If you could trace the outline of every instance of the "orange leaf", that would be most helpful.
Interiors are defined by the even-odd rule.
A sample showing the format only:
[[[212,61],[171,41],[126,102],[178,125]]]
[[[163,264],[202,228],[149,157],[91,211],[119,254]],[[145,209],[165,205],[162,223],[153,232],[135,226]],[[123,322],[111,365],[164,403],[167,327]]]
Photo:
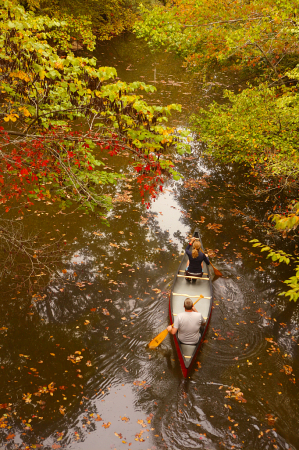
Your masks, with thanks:
[[[6,440],[9,440],[14,438],[15,436],[15,434],[9,434],[6,438]]]

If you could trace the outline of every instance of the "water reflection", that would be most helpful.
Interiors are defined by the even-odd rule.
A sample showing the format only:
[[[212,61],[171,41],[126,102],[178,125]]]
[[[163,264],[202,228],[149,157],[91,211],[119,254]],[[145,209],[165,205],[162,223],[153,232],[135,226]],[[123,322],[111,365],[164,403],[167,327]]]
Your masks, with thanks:
[[[201,144],[194,143],[192,155],[175,159],[176,165],[185,177],[181,182],[168,184],[164,192],[148,210],[138,203],[132,180],[126,180],[123,187],[132,193],[131,201],[117,201],[109,216],[109,229],[94,216],[78,213],[53,215],[51,225],[46,215],[39,216],[39,226],[46,231],[60,230],[66,240],[69,253],[61,262],[60,281],[50,281],[40,297],[33,298],[23,289],[13,296],[2,296],[0,331],[1,382],[0,389],[2,416],[1,439],[5,448],[34,448],[105,449],[195,449],[248,448],[271,449],[298,448],[298,392],[296,385],[298,370],[298,307],[276,296],[282,280],[289,276],[290,270],[267,261],[247,242],[252,238],[277,240],[264,219],[271,201],[252,197],[250,183],[254,182],[235,167],[216,165],[212,159],[201,156]],[[204,245],[209,251],[213,262],[226,276],[214,280],[215,303],[210,326],[191,379],[183,380],[173,344],[169,336],[156,351],[149,351],[145,345],[168,324],[168,293],[188,236],[196,226],[200,227]],[[184,71],[171,55],[156,56],[131,38],[120,39],[98,50],[107,66],[117,60],[119,75],[128,81],[138,78],[151,79],[155,66],[159,98],[163,101],[183,103],[185,115],[173,118],[187,126],[187,113],[197,106],[199,82]],[[37,225],[36,216],[23,219],[29,229]],[[292,249],[293,242],[285,240],[284,250]]]

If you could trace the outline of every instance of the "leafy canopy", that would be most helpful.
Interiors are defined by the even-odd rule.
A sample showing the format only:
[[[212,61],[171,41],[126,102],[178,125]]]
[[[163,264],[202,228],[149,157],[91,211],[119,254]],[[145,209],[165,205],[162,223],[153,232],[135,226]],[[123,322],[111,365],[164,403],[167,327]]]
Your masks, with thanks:
[[[190,70],[195,70],[205,82],[205,86],[215,84],[206,81],[211,74],[218,82],[220,71],[241,72],[252,79],[252,84],[241,88],[238,93],[234,90],[225,90],[223,94],[224,101],[211,103],[207,108],[201,108],[192,118],[195,130],[206,144],[206,151],[222,162],[245,164],[254,176],[270,177],[281,186],[296,188],[299,186],[299,153],[298,138],[299,96],[297,91],[299,76],[299,31],[298,22],[299,4],[298,0],[234,0],[230,1],[214,0],[170,0],[163,6],[152,8],[141,7],[141,20],[134,25],[137,36],[146,40],[152,48],[163,47],[182,56],[186,67]],[[285,234],[299,226],[299,214],[298,201],[294,200],[286,215],[275,214],[272,218],[276,228]],[[295,276],[286,282],[293,289],[283,293],[293,300],[298,300],[298,265]],[[282,252],[269,252],[269,256],[282,262]]]
[[[296,302],[299,298],[299,257],[296,258],[291,255],[286,253],[281,250],[275,251],[270,246],[260,243],[256,238],[250,241],[253,245],[253,247],[259,247],[262,252],[268,252],[267,258],[271,258],[273,262],[284,263],[288,265],[292,259],[296,264],[295,271],[294,275],[283,282],[290,288],[286,291],[282,291],[279,295],[283,295],[287,297],[291,300]]]
[[[218,0],[173,0],[166,3],[166,6],[158,6],[151,9],[141,6],[142,19],[135,26],[135,30],[138,36],[147,40],[151,46],[165,46],[168,50],[176,52],[185,58],[185,64],[190,68],[206,70],[218,64],[225,66],[229,65],[230,70],[246,66],[270,68],[274,73],[278,72],[282,62],[281,58],[295,54],[298,50],[298,44],[296,36],[291,30],[296,25],[295,18],[299,10],[298,0],[234,0],[229,2]]]
[[[141,82],[125,83],[116,78],[115,68],[103,67],[96,68],[96,59],[76,57],[70,52],[65,55],[58,53],[57,48],[50,45],[54,34],[59,44],[59,33],[55,34],[57,30],[64,31],[65,22],[25,11],[21,6],[6,0],[0,9],[0,61],[1,65],[0,80],[0,109],[1,117],[0,150],[0,201],[8,211],[12,200],[17,200],[19,205],[28,205],[35,199],[44,199],[66,207],[74,201],[92,210],[97,206],[110,208],[111,198],[104,186],[115,182],[124,175],[106,169],[100,156],[103,151],[113,156],[121,156],[123,152],[130,152],[132,168],[137,173],[142,197],[149,193],[153,198],[168,176],[179,178],[170,161],[162,157],[176,145],[179,152],[188,151],[188,146],[175,130],[164,125],[171,110],[180,110],[179,105],[160,106],[148,105],[137,91],[152,92],[155,88]]]
[[[299,0],[235,0],[228,2],[217,0],[172,0],[161,6],[150,9],[141,6],[142,19],[134,26],[137,36],[146,39],[151,47],[162,46],[183,56],[187,68],[196,70],[203,79],[214,69],[213,73],[217,79],[217,71],[228,71],[242,70],[250,73],[255,82],[239,93],[232,91],[224,91],[225,103],[220,104],[215,102],[206,109],[201,108],[193,118],[194,127],[206,145],[206,151],[225,163],[234,162],[247,165],[256,174],[273,177],[286,185],[296,187],[299,173],[298,120],[298,102],[297,85],[299,77],[299,49],[297,16],[299,11]],[[286,220],[296,221],[292,215]]]
[[[136,18],[136,2],[133,0],[87,0],[83,1],[79,0],[23,0],[19,2],[24,6],[40,15],[46,15],[65,20],[67,24],[68,39],[69,41],[73,38],[80,39],[92,31],[96,34],[98,39],[105,40],[110,39],[114,36],[119,34],[125,30],[132,28],[134,22]]]

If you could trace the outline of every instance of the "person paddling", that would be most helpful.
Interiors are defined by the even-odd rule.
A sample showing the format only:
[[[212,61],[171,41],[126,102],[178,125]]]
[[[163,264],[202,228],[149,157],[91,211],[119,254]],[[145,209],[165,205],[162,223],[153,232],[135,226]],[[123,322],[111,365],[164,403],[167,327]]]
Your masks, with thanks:
[[[182,344],[193,345],[197,344],[201,336],[200,331],[201,325],[205,325],[205,322],[201,313],[199,313],[193,305],[193,301],[189,298],[185,298],[184,304],[185,312],[180,313],[175,317],[173,325],[169,325],[167,328],[168,332],[174,335],[178,332],[178,339]]]
[[[202,277],[202,266],[203,260],[207,265],[211,265],[210,264],[208,257],[203,253],[200,241],[196,237],[192,237],[185,251],[189,258],[189,263],[184,274],[192,276],[192,274],[196,274],[198,276]],[[187,281],[191,281],[190,279],[186,279]],[[197,280],[191,280],[194,282]]]

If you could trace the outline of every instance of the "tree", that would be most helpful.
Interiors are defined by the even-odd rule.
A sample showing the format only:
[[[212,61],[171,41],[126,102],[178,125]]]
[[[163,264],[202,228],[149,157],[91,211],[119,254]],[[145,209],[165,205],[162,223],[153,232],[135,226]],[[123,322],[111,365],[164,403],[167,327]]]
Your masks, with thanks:
[[[272,179],[278,188],[297,189],[299,176],[298,115],[299,97],[297,91],[299,75],[299,65],[298,17],[299,7],[298,0],[233,1],[229,2],[198,0],[172,0],[165,5],[151,9],[141,8],[142,18],[135,26],[137,36],[146,39],[151,47],[163,46],[169,51],[174,51],[183,57],[185,65],[189,70],[196,70],[205,82],[205,86],[213,83],[207,81],[209,75],[217,76],[219,71],[239,72],[252,78],[252,84],[245,87],[241,85],[238,94],[235,90],[225,90],[223,96],[225,100],[220,103],[214,102],[206,108],[201,108],[192,118],[195,130],[206,145],[205,151],[224,163],[237,163],[247,166],[251,174],[262,179]],[[291,204],[283,214],[277,214],[272,216],[276,228],[284,233],[295,231],[299,224],[298,199]],[[292,289],[285,294],[295,301],[298,297],[298,265],[295,277],[285,282],[292,285]]]
[[[233,91],[224,91],[225,104],[214,103],[206,109],[201,108],[199,113],[193,116],[194,129],[207,144],[206,151],[224,162],[237,162],[249,166],[255,173],[273,177],[281,184],[296,187],[299,171],[299,151],[297,135],[298,121],[298,106],[297,81],[299,77],[299,69],[295,67],[298,61],[299,49],[297,17],[299,9],[298,1],[235,1],[227,3],[216,0],[174,0],[162,6],[151,9],[141,8],[142,18],[134,27],[138,37],[145,38],[151,46],[165,46],[167,50],[176,52],[184,57],[186,67],[199,71],[199,75],[203,77],[211,70],[250,70],[255,81],[240,93]]]
[[[136,18],[137,5],[135,0],[86,0],[83,2],[79,0],[21,0],[20,3],[28,9],[31,9],[39,15],[46,15],[66,21],[68,31],[68,40],[70,41],[75,38],[79,39],[87,34],[91,30],[95,33],[98,39],[105,40],[110,39],[115,36],[126,30],[131,29]]]
[[[120,157],[125,152],[130,152],[132,171],[136,174],[143,202],[155,197],[168,177],[181,177],[175,171],[171,162],[163,155],[172,150],[175,143],[178,152],[189,151],[189,147],[174,129],[166,126],[167,117],[171,111],[181,109],[177,104],[163,107],[146,104],[141,94],[136,94],[136,90],[151,92],[156,89],[141,82],[125,83],[117,79],[115,69],[107,67],[96,68],[96,59],[76,57],[70,52],[66,54],[59,51],[59,44],[65,26],[64,22],[27,12],[20,6],[6,0],[0,10],[0,62],[1,66],[0,81],[1,128],[0,133],[0,201],[6,212],[16,204],[21,214],[36,199],[59,205],[59,208],[65,208],[74,203],[90,211],[98,211],[101,215],[113,205],[106,185],[117,183],[125,175],[102,168],[106,165],[101,159],[101,152]],[[49,45],[57,40],[58,46]]]
[[[283,69],[283,62],[288,59],[288,65],[296,65],[296,60],[291,62],[292,57],[298,55],[298,43],[296,35],[292,29],[297,26],[296,19],[299,10],[297,0],[265,0],[261,2],[257,0],[250,1],[242,0],[227,2],[221,2],[217,0],[174,0],[167,2],[166,7],[160,6],[150,9],[141,6],[142,19],[134,26],[137,36],[146,39],[151,46],[164,46],[170,51],[174,51],[185,58],[185,65],[189,68],[205,72],[215,65],[230,69],[241,69],[249,66],[259,70],[263,69],[270,70],[271,74],[277,76]]]
[[[237,94],[231,91],[224,91],[224,98],[229,101],[224,104],[213,103],[206,109],[201,108],[199,114],[193,116],[193,122],[201,137],[208,145],[207,151],[212,153],[216,158],[226,162],[235,162],[244,164],[250,167],[255,175],[263,174],[272,177],[284,179],[285,184],[294,186],[298,183],[299,171],[298,125],[299,99],[296,88],[280,87],[279,96],[276,87],[269,87],[268,83],[263,83],[256,87],[251,86]],[[291,76],[295,78],[295,70]]]

